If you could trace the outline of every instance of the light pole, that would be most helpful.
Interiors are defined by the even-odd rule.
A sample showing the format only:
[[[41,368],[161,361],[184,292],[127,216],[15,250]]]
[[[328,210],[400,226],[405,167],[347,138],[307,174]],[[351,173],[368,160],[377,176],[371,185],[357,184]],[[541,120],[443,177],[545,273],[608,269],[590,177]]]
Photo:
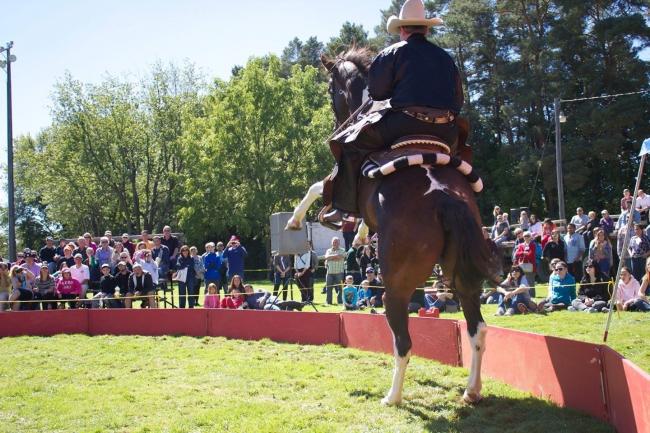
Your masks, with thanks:
[[[8,229],[8,246],[9,260],[13,262],[16,260],[15,216],[14,188],[13,161],[13,143],[12,120],[12,98],[11,75],[11,63],[16,61],[16,57],[10,53],[13,46],[13,41],[9,41],[4,47],[0,47],[0,53],[6,52],[6,61],[0,61],[0,66],[6,68],[7,78],[7,160],[8,168],[7,172],[8,180]]]
[[[555,97],[554,102],[555,128],[556,158],[556,167],[557,185],[558,201],[559,219],[566,221],[563,182],[562,160],[561,139],[561,129],[560,124],[567,120],[561,115],[560,108],[560,99]]]

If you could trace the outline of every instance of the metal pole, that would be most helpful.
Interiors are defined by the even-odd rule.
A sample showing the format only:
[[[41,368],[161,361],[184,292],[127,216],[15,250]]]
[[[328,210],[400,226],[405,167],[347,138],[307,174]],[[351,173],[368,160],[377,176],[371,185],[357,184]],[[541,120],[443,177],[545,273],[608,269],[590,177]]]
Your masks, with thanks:
[[[7,169],[8,182],[8,244],[9,261],[14,262],[16,259],[16,246],[15,223],[14,179],[13,146],[12,117],[12,97],[11,74],[11,49],[13,46],[13,41],[6,44],[6,55],[7,61],[6,65],[7,71],[7,158],[8,170]]]
[[[554,102],[555,128],[556,158],[556,165],[557,187],[559,218],[566,221],[564,197],[563,184],[562,159],[561,140],[560,117],[560,99],[555,97]]]
[[[636,200],[643,172],[645,160],[647,155],[645,153],[641,158],[631,205],[628,212],[625,236],[622,250],[612,292],[610,308],[608,314],[606,325],[603,337],[603,342],[606,342],[613,312],[616,307],[616,299],[621,270],[624,264],[624,260],[629,255],[627,250],[629,245],[631,229],[633,225],[634,215],[634,211],[636,207]],[[619,228],[620,230],[624,228]]]

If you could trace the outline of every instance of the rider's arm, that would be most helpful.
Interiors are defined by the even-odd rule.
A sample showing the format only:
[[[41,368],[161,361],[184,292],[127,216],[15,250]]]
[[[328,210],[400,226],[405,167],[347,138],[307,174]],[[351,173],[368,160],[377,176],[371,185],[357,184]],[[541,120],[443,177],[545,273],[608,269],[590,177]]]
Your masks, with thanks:
[[[375,59],[369,68],[368,79],[368,91],[373,100],[379,101],[391,98],[393,94],[394,72],[394,63],[395,59],[394,52],[390,48],[381,52]]]

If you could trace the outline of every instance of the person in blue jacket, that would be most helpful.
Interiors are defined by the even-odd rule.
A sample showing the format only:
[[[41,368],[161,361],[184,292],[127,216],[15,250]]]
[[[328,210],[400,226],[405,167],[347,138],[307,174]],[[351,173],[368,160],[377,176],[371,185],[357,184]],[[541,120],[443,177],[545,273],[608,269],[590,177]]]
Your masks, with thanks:
[[[217,288],[217,293],[219,293],[221,284],[221,278],[220,271],[222,264],[222,256],[216,254],[214,242],[208,242],[205,246],[206,252],[202,255],[202,259],[205,270],[204,278],[205,284],[204,293],[207,293],[209,284],[214,283]]]
[[[227,278],[230,279],[235,275],[239,275],[244,279],[244,260],[248,253],[246,249],[242,246],[238,237],[233,235],[230,239],[222,256],[228,261]]]

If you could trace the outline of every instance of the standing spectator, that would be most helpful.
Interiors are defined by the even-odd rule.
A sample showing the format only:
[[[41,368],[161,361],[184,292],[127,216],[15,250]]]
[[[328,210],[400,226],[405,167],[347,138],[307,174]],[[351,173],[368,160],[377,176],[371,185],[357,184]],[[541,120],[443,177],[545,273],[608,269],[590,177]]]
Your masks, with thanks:
[[[151,251],[152,257],[156,262],[158,266],[158,270],[159,278],[163,278],[166,279],[169,272],[171,268],[170,263],[170,252],[167,246],[162,243],[162,238],[159,236],[154,236],[153,240],[154,244],[154,247]]]
[[[138,298],[147,298],[143,302],[150,308],[157,308],[157,305],[155,297],[155,289],[153,283],[151,274],[145,272],[139,262],[133,265],[133,272],[129,280],[129,292]]]
[[[516,250],[519,245],[520,244],[524,242],[524,238],[523,235],[524,231],[520,228],[516,228],[514,231],[514,243],[513,247],[512,256],[511,258],[514,263],[514,257]]]
[[[495,205],[493,209],[493,225],[495,225],[497,221],[497,218],[500,214],[501,216],[501,210],[500,206],[496,205]]]
[[[582,207],[578,207],[576,210],[576,215],[574,215],[570,221],[570,223],[572,223],[576,226],[576,230],[581,231],[582,227],[586,225],[589,220],[588,216],[584,214],[584,211]]]
[[[180,252],[181,244],[177,237],[173,236],[170,226],[164,226],[163,231],[163,237],[161,240],[162,244],[166,246],[169,250],[170,256],[170,262],[173,266],[177,262],[177,258]]]
[[[84,233],[83,237],[86,243],[86,248],[89,247],[93,249],[95,251],[97,248],[97,244],[93,242],[93,239],[91,234],[87,232],[88,233]]]
[[[640,214],[642,219],[647,220],[648,218],[648,211],[650,208],[650,196],[646,194],[641,188],[638,191],[636,202],[636,210],[638,210]]]
[[[590,259],[585,267],[585,274],[580,283],[580,287],[577,298],[573,300],[571,305],[567,309],[571,311],[584,311],[590,313],[598,312],[605,308],[609,299],[608,288],[608,277],[603,274],[598,267],[598,264]]]
[[[631,272],[637,281],[641,280],[645,271],[645,261],[648,256],[650,256],[650,241],[644,233],[641,225],[636,223],[634,227],[635,233],[630,240],[628,248],[629,261],[631,265]]]
[[[568,273],[568,269],[565,262],[560,261],[555,266],[554,271],[549,280],[549,296],[539,304],[545,307],[547,311],[566,309],[576,297],[575,279],[572,275]]]
[[[81,298],[82,288],[78,280],[72,278],[71,270],[68,268],[63,268],[61,272],[62,278],[58,280],[56,287],[57,299],[70,300],[68,304],[71,309],[77,308],[77,302],[72,301]],[[65,305],[63,302],[62,307]]]
[[[89,272],[89,276],[88,289],[94,293],[99,290],[99,283],[101,276],[100,266],[95,257],[95,253],[91,247],[87,247],[87,260],[83,263],[88,266]]]
[[[530,287],[529,292],[532,298],[535,296],[535,290],[534,277],[536,270],[536,245],[532,238],[531,232],[524,232],[524,242],[518,246],[516,251],[514,265],[518,265],[524,273]]]
[[[597,263],[599,269],[604,275],[609,276],[610,270],[613,260],[612,246],[609,240],[605,235],[605,231],[599,228],[595,237],[591,242],[589,246],[589,259]]]
[[[203,254],[202,259],[205,270],[204,278],[205,280],[205,293],[207,293],[208,289],[211,284],[215,284],[216,292],[219,293],[221,285],[220,268],[221,270],[221,257],[215,251],[215,245],[212,241],[205,244],[206,252]]]
[[[576,233],[576,226],[571,223],[567,225],[567,233],[564,237],[564,241],[566,246],[566,262],[570,273],[577,279],[581,278],[582,274],[581,264],[582,266],[582,258],[586,249],[584,242],[584,239],[580,234]]]
[[[344,277],[345,259],[346,255],[344,250],[340,246],[340,239],[334,236],[331,241],[331,247],[326,251],[325,258],[325,265],[327,270],[326,279],[326,302],[328,305],[332,305],[332,290],[335,289],[337,293],[337,302],[340,306],[342,303],[342,296],[341,283]]]
[[[310,250],[301,255],[295,255],[294,260],[295,278],[301,294],[301,302],[313,302],[314,298],[314,277],[318,264],[318,258],[316,254],[313,250],[310,243]]]
[[[140,244],[144,244],[144,248],[148,250],[151,250],[154,246],[153,242],[151,241],[149,237],[150,235],[148,230],[142,230],[141,233],[141,239],[139,243],[138,241],[138,245]]]
[[[562,260],[566,260],[566,246],[559,233],[557,229],[552,232],[551,238],[546,244],[543,250],[543,258],[549,262],[555,258]]]
[[[11,277],[9,271],[9,263],[0,260],[0,312],[9,309],[9,303],[5,303],[9,301],[10,294],[13,288],[12,283]]]
[[[112,238],[112,233],[110,230],[106,230],[104,236],[105,237],[108,239],[108,245],[112,248],[114,248],[115,242]]]
[[[625,265],[631,268],[631,264],[628,257],[626,252],[623,252],[624,241],[625,235],[627,231],[625,228],[627,227],[630,211],[626,210],[620,215],[616,224],[617,234],[617,254],[621,260],[626,260]],[[640,223],[640,216],[639,211],[633,210],[632,215],[633,224],[637,224]],[[634,234],[634,227],[633,225],[629,232],[630,239]],[[631,199],[629,204],[631,205]]]
[[[56,272],[56,249],[54,246],[54,242],[53,238],[48,236],[46,239],[46,245],[41,248],[39,252],[39,257],[41,262],[45,263],[49,266],[49,270],[50,274]]]
[[[200,307],[198,300],[199,300],[200,288],[202,287],[205,276],[205,268],[203,262],[202,257],[198,255],[198,251],[197,247],[193,246],[190,249],[190,255],[194,263],[195,276],[196,280],[195,284],[196,300],[196,305]]]
[[[359,248],[360,248],[359,241],[353,241],[350,247],[347,248],[345,264],[345,274],[353,276],[354,284],[356,285],[360,284],[361,280],[361,272],[360,265],[358,260]]]
[[[286,255],[281,255],[274,251],[273,261],[274,277],[274,283],[273,296],[278,296],[278,290],[281,283],[283,287],[282,294],[283,300],[287,301],[287,288],[292,269],[290,256]]]
[[[352,245],[352,243],[357,230],[360,219],[353,217],[347,217],[343,219],[342,226],[341,230],[343,235],[345,248],[346,252]]]
[[[365,275],[365,270],[371,267],[375,270],[378,265],[378,261],[374,253],[374,248],[370,245],[365,245],[363,248],[363,254],[360,256],[359,261],[360,270],[363,271],[363,277],[366,278],[368,277]]]
[[[98,293],[93,297],[92,308],[100,308],[104,307],[109,308],[115,308],[118,304],[114,299],[117,286],[116,278],[110,274],[110,265],[105,263],[101,265],[101,276]]]
[[[621,198],[620,205],[621,213],[625,211],[629,210],[632,200],[631,194],[629,188],[628,190],[627,188],[623,190],[623,197]]]
[[[195,289],[196,283],[194,265],[194,261],[190,255],[189,247],[185,245],[180,248],[180,251],[175,268],[177,272],[186,269],[186,276],[185,281],[178,281],[179,291],[179,308],[185,308],[187,298],[187,304],[190,308],[194,308],[195,305],[198,298],[198,290]]]
[[[599,225],[601,229],[605,231],[606,236],[609,237],[609,235],[613,233],[615,225],[614,221],[613,220],[610,216],[607,210],[602,210],[601,213],[602,217],[600,220]]]
[[[123,233],[121,237],[121,241],[123,245],[123,246],[128,252],[130,257],[134,255],[136,250],[135,245],[133,242],[131,242],[129,234],[125,233]]]
[[[70,269],[71,274],[73,279],[77,280],[81,286],[80,298],[83,299],[85,298],[89,286],[90,276],[90,271],[88,266],[83,263],[83,256],[79,253],[74,254],[74,265]]]
[[[228,278],[232,278],[233,275],[239,275],[243,278],[245,278],[244,269],[244,260],[248,253],[246,249],[241,244],[239,239],[236,235],[232,235],[226,247],[224,254],[224,256],[227,260],[227,274]]]
[[[536,215],[535,214],[531,214],[529,223],[530,223],[529,231],[531,232],[533,238],[537,241],[541,241],[541,237],[543,232],[542,223],[538,220]]]
[[[105,264],[112,265],[113,256],[114,252],[112,247],[110,246],[110,242],[107,236],[100,239],[100,244],[99,248],[95,252],[95,259],[97,260],[99,267]]]
[[[220,277],[220,284],[217,285],[219,289],[223,288],[224,292],[226,292],[226,288],[228,284],[227,272],[228,266],[228,261],[226,257],[224,257],[224,253],[225,249],[223,242],[219,241],[216,245],[216,252],[217,256],[221,259],[221,266],[219,271]]]
[[[525,231],[530,231],[530,220],[526,211],[521,211],[520,213],[519,220],[520,228]]]

